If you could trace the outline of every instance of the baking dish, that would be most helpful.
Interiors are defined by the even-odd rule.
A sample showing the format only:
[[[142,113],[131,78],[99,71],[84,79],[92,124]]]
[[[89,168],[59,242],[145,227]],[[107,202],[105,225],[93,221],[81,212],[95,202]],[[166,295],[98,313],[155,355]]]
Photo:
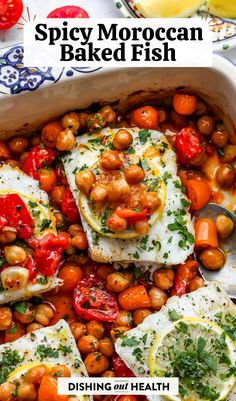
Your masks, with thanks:
[[[44,122],[71,110],[85,108],[96,102],[108,103],[114,103],[118,109],[126,108],[143,101],[165,95],[172,90],[181,87],[186,87],[200,94],[208,102],[219,108],[227,119],[229,123],[236,120],[235,98],[236,94],[236,70],[234,66],[220,56],[215,55],[213,68],[131,68],[101,69],[90,74],[83,74],[64,81],[46,86],[35,91],[12,96],[4,96],[0,98],[0,135],[1,139],[20,133],[29,133],[40,128]]]

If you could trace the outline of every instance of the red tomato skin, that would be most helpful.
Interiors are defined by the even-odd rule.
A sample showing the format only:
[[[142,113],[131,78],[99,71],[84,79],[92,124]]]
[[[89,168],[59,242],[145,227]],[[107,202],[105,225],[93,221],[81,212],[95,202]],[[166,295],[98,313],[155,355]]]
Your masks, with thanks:
[[[81,7],[75,6],[63,6],[65,7],[60,7],[50,12],[47,17],[50,18],[89,18],[89,16],[87,12],[83,9]]]
[[[116,354],[114,354],[112,358],[112,362],[116,376],[117,377],[135,377],[135,376],[132,371],[128,368],[124,361]]]
[[[190,127],[186,127],[181,130],[177,136],[175,142],[175,146],[178,159],[178,160],[181,164],[185,164],[192,160],[195,157],[200,155],[203,149],[200,145],[200,141],[198,137],[196,132]]]
[[[45,165],[49,165],[53,162],[55,158],[55,154],[53,150],[49,148],[43,147],[39,145],[35,145],[37,146],[34,146],[29,154],[23,163],[22,168],[23,171],[27,174],[34,178],[34,179],[39,180],[40,176],[40,174],[39,169]]]
[[[65,191],[62,200],[61,209],[63,214],[67,217],[70,223],[80,222],[80,217],[78,209],[71,191],[70,190],[69,186]]]
[[[105,281],[102,280],[94,275],[90,275],[89,277],[82,279],[75,289],[74,292],[74,307],[77,314],[81,317],[87,320],[95,320],[107,322],[111,322],[116,320],[118,316],[118,305],[116,299],[116,295],[105,289]]]
[[[21,198],[16,194],[7,194],[7,195],[0,197],[0,228],[2,228],[6,225],[11,225],[9,226],[17,228],[18,237],[24,239],[29,238],[33,233],[33,220],[25,204]]]
[[[22,0],[11,0],[8,2],[5,0],[0,0],[0,30],[7,30],[14,26],[20,18],[23,12],[23,4]]]

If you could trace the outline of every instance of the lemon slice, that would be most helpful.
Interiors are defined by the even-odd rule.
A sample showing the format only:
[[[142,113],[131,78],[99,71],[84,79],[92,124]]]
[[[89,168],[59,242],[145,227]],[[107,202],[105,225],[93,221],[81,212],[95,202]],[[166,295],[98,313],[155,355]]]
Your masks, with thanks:
[[[91,203],[87,196],[80,191],[79,198],[79,207],[82,215],[87,222],[93,230],[104,236],[112,238],[131,239],[139,236],[139,234],[131,227],[124,231],[117,233],[111,231],[107,229],[106,224],[107,220],[114,211],[105,206],[101,209],[96,209]],[[153,213],[148,221],[150,227],[152,227],[157,221],[161,217],[165,203],[166,197],[166,187],[160,173],[158,169],[153,169],[149,162],[150,171],[146,175],[145,183],[151,190],[157,194],[161,201],[160,207]]]
[[[236,18],[236,1],[234,0],[208,0],[208,2],[209,12],[214,15],[219,17],[226,18]]]
[[[195,13],[201,6],[203,2],[202,0],[136,0],[135,4],[139,10],[144,16],[152,18],[166,18],[189,17],[195,14]],[[231,0],[232,3],[236,0]]]
[[[160,333],[155,339],[149,354],[149,366],[151,376],[158,377],[179,377],[179,395],[165,397],[172,401],[207,401],[212,400],[216,401],[225,400],[232,389],[236,381],[233,370],[235,369],[236,355],[236,349],[234,343],[222,328],[216,324],[209,321],[196,318],[185,318],[173,323]]]

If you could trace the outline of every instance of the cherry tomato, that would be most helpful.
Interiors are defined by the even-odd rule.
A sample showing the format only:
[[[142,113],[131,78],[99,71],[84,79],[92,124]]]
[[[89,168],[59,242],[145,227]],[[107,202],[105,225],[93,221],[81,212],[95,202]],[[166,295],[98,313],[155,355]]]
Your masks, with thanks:
[[[84,278],[77,286],[74,292],[74,305],[76,313],[81,317],[87,320],[95,320],[111,322],[116,320],[118,316],[118,306],[115,295],[109,291],[105,287],[106,282],[95,276],[91,274],[88,278]]]
[[[54,160],[55,158],[55,154],[53,150],[45,147],[41,145],[35,145],[29,153],[27,157],[24,161],[22,166],[22,170],[27,174],[34,178],[34,179],[39,180],[40,178],[40,174],[39,170],[40,168],[44,168],[51,164]]]
[[[79,212],[74,199],[72,193],[68,187],[65,191],[62,200],[61,209],[63,214],[67,217],[70,223],[74,223],[79,221],[80,219],[80,217]]]
[[[29,238],[33,233],[33,221],[31,216],[27,209],[26,205],[20,197],[16,194],[8,194],[0,197],[0,228],[3,228],[6,224],[16,228],[19,238]]]
[[[20,18],[22,14],[23,10],[23,4],[22,0],[0,0],[0,30],[5,30],[9,29],[15,25]]]
[[[182,164],[186,164],[194,158],[198,156],[202,153],[203,149],[201,145],[200,141],[196,132],[192,127],[186,127],[181,130],[178,134],[176,138],[175,144],[176,152],[178,157],[178,161]]]
[[[116,354],[114,354],[112,358],[112,361],[116,377],[135,377],[135,376],[132,371],[128,368],[124,361]]]
[[[89,16],[87,12],[83,9],[81,7],[75,6],[63,6],[65,7],[60,7],[54,10],[49,13],[48,18],[89,18]]]
[[[156,109],[154,107],[150,106],[145,106],[138,109],[133,110],[131,113],[131,124],[134,126],[138,126],[139,128],[150,129],[157,129],[158,123],[158,113]]]

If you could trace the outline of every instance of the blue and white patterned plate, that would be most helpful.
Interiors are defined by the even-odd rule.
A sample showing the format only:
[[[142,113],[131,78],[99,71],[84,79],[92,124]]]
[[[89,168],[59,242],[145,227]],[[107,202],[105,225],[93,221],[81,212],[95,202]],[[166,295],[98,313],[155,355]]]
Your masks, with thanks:
[[[206,9],[206,11],[198,11],[193,17],[201,18],[207,21],[212,32],[213,36],[214,50],[217,51],[227,50],[231,47],[236,46],[236,19],[227,19],[219,18],[209,14]],[[146,18],[137,8],[135,0],[112,0],[115,2],[116,6],[125,17]]]

